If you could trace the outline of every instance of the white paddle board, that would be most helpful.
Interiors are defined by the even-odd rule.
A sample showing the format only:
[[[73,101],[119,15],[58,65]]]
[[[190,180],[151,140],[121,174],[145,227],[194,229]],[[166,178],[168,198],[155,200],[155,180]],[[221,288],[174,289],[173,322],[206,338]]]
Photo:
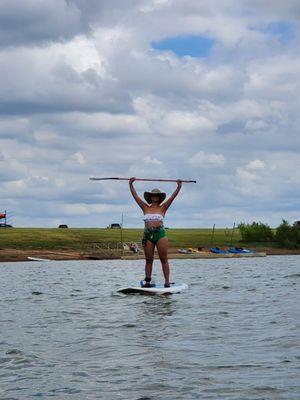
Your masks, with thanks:
[[[171,284],[169,288],[165,288],[164,285],[157,285],[154,287],[149,287],[151,288],[146,287],[136,286],[127,287],[118,289],[118,292],[125,294],[132,294],[136,293],[145,294],[168,294],[179,293],[188,288],[188,285],[184,283],[180,283],[174,284],[176,283],[172,284]]]

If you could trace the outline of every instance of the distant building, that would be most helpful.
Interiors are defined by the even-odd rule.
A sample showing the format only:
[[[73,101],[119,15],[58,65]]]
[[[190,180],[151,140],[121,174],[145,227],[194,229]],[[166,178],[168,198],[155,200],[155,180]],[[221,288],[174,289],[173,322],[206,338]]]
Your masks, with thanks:
[[[60,224],[58,228],[65,228],[63,229],[68,228],[68,225],[64,224],[63,224],[61,224],[61,226]]]

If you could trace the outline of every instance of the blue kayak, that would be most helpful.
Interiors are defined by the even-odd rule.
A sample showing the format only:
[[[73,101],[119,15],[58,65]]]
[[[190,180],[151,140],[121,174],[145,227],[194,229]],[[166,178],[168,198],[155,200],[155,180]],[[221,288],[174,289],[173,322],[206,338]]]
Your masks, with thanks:
[[[247,253],[253,253],[253,251],[247,249],[234,247],[232,247],[227,250],[229,251],[227,252],[236,254]]]
[[[215,254],[224,254],[228,253],[227,251],[223,250],[219,249],[221,248],[216,247],[212,247],[211,249],[210,247],[210,252],[214,253]]]

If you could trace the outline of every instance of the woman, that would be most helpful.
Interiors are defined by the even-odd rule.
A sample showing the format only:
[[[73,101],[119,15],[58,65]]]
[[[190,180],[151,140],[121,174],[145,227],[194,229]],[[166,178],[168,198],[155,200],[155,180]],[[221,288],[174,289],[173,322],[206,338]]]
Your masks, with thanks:
[[[136,178],[132,177],[129,181],[130,190],[135,200],[143,211],[144,215],[145,228],[142,243],[145,256],[145,280],[142,287],[151,287],[151,283],[152,269],[154,257],[154,251],[156,246],[162,266],[165,282],[165,287],[170,287],[168,255],[168,239],[166,235],[166,231],[163,225],[163,222],[166,212],[181,189],[182,181],[178,180],[176,189],[170,197],[164,202],[167,194],[160,192],[160,189],[154,189],[150,192],[145,192],[144,194],[145,202],[139,197],[133,185]]]

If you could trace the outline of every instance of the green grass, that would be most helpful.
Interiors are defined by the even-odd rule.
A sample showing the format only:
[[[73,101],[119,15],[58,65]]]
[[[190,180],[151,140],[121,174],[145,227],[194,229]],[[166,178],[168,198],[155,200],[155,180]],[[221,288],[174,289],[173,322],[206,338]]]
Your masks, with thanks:
[[[224,229],[216,229],[214,233],[213,244],[211,240],[212,234],[212,229],[173,229],[168,232],[169,242],[171,247],[204,247],[228,245],[230,244],[231,237],[231,233]],[[234,233],[232,245],[236,245],[241,239],[240,232],[236,229]]]
[[[45,228],[8,228],[6,229],[0,228],[0,249],[10,248],[21,249],[44,249],[51,250],[55,249],[70,250],[87,250],[94,243],[104,243],[111,242],[116,243],[121,241],[121,230],[100,229],[98,228],[61,229],[55,228],[51,229]],[[171,247],[207,247],[211,246],[211,229],[168,229],[169,243]],[[223,229],[216,229],[214,236],[213,245],[226,246],[230,244],[231,235],[231,231]],[[140,241],[142,236],[142,229],[123,229],[123,242],[136,241]],[[240,241],[241,237],[238,229],[235,229],[232,245],[241,245]]]

